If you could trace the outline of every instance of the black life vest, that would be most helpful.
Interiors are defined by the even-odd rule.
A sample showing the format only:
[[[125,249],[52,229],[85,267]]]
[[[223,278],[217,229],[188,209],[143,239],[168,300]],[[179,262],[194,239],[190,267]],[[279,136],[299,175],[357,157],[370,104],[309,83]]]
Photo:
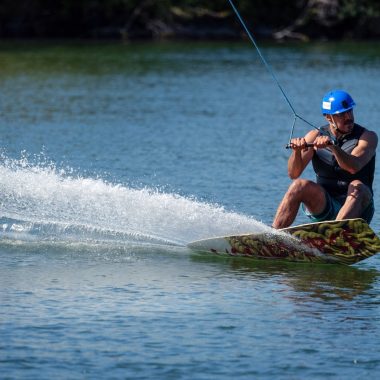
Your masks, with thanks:
[[[332,152],[327,148],[323,149],[319,149],[315,151],[312,160],[312,164],[316,175],[317,183],[324,187],[332,196],[339,196],[347,194],[349,183],[354,180],[360,180],[370,188],[371,192],[373,192],[372,187],[374,177],[375,165],[375,154],[372,158],[359,172],[352,174],[340,168]],[[350,154],[357,145],[360,138],[365,129],[356,123],[351,133],[342,137],[342,138],[337,141],[337,145],[344,151],[349,154]],[[327,126],[321,128],[325,134],[331,135]]]

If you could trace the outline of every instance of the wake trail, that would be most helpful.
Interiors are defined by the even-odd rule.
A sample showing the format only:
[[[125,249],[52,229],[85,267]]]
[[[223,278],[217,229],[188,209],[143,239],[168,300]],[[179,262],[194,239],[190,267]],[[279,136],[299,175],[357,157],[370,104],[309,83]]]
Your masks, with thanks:
[[[22,240],[46,240],[104,242],[116,242],[184,246],[191,241],[209,237],[252,232],[261,232],[272,230],[260,222],[248,216],[228,211],[218,205],[202,202],[175,194],[162,192],[150,188],[136,189],[120,184],[109,183],[100,178],[87,178],[72,174],[72,170],[60,169],[50,163],[34,163],[24,157],[19,160],[11,159],[3,155],[0,166],[0,192],[1,196],[0,211],[0,233],[3,237]]]

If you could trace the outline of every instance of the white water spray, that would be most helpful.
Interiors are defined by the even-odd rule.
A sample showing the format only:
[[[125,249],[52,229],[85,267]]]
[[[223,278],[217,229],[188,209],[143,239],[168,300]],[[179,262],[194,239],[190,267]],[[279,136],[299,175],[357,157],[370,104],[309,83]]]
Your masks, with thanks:
[[[27,159],[13,160],[3,155],[0,166],[0,236],[21,240],[43,240],[87,242],[103,242],[112,241],[125,244],[131,243],[173,245],[185,245],[191,241],[207,237],[269,230],[265,225],[247,216],[226,211],[223,207],[198,201],[174,194],[163,193],[152,189],[133,189],[124,185],[108,183],[101,179],[87,178],[72,175],[69,170],[60,170],[51,164],[34,164]]]

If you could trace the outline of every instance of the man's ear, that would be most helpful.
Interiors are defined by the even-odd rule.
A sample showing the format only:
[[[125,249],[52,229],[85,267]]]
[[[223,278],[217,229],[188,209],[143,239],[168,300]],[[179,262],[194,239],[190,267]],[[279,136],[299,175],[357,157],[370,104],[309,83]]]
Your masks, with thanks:
[[[326,119],[330,124],[332,122],[332,118],[330,114],[326,114],[324,115]]]

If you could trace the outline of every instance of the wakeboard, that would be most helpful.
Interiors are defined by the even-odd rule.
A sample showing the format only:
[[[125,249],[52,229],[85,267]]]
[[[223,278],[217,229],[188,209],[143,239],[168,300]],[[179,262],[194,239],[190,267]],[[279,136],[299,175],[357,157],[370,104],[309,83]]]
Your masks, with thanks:
[[[350,265],[368,258],[380,251],[380,239],[363,219],[358,218],[335,221],[327,221],[300,225],[266,232],[220,237],[205,239],[189,243],[188,247],[194,251],[262,259],[270,259],[300,262],[323,263],[334,263]]]

